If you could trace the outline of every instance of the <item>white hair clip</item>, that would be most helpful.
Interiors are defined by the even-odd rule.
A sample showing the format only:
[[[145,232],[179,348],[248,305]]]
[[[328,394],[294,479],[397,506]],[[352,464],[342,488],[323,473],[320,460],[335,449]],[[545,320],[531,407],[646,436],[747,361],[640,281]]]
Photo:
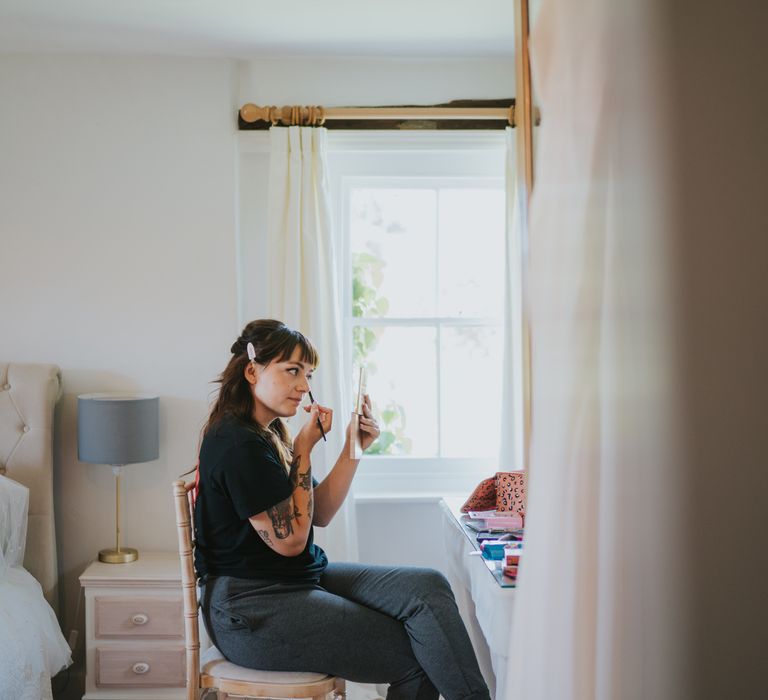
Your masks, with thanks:
[[[248,341],[247,347],[247,351],[248,357],[251,362],[255,361],[256,353],[255,354],[255,349],[252,343]]]

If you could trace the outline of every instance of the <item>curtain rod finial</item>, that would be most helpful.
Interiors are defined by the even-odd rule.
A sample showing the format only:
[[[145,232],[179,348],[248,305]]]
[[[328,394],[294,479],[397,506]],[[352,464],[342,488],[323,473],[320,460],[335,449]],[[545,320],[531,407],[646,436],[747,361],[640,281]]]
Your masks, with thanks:
[[[240,115],[244,122],[249,123],[253,123],[257,121],[270,121],[270,107],[260,107],[252,103],[247,103],[240,108]]]

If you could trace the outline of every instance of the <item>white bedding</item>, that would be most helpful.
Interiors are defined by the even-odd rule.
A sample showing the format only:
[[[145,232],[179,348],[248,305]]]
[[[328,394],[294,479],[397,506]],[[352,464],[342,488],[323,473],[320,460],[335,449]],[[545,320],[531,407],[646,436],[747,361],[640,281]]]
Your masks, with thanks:
[[[55,614],[45,599],[40,584],[22,565],[26,540],[29,491],[25,486],[0,475],[0,698],[18,700],[52,700],[51,677],[71,663],[70,650],[60,630]]]

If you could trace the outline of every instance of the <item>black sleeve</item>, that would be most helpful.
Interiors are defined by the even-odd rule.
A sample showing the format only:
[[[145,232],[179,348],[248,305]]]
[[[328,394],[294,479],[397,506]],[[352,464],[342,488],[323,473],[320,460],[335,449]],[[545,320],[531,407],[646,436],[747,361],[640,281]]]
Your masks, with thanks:
[[[270,448],[260,440],[250,440],[234,446],[229,450],[221,461],[220,476],[221,485],[231,500],[238,516],[244,520],[264,511],[289,497],[293,490],[287,471]]]

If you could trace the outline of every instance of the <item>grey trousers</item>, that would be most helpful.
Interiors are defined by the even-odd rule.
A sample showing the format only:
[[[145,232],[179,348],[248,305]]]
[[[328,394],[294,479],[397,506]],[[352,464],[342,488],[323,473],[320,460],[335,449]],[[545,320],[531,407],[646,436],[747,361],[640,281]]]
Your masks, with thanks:
[[[438,692],[447,700],[491,700],[448,582],[439,572],[427,568],[378,566],[346,563],[329,564],[319,583],[283,583],[227,577],[208,577],[200,592],[203,615],[210,638],[226,658],[239,665],[266,670],[327,672],[353,682],[390,684],[386,700],[437,700]]]

